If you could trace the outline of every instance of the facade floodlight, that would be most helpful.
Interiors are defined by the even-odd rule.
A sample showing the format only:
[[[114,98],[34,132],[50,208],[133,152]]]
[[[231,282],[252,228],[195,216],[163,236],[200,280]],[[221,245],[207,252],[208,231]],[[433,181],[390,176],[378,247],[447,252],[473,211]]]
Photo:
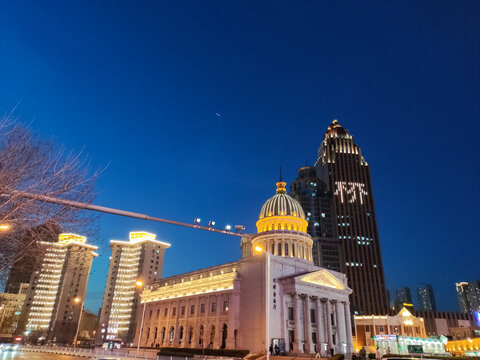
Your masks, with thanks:
[[[235,225],[235,229],[236,233],[243,233],[241,232],[245,230],[245,226],[243,225]]]
[[[194,221],[194,225],[198,225],[201,221],[201,219],[199,218],[195,218]]]

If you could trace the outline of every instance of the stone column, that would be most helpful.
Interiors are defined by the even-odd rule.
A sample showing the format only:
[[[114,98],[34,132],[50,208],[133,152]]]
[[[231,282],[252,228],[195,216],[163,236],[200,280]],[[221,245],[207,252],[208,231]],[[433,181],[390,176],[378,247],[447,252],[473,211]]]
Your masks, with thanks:
[[[187,298],[187,303],[185,306],[185,312],[182,321],[181,326],[183,326],[183,337],[181,340],[181,344],[179,343],[179,347],[180,347],[184,348],[187,339],[188,327],[188,318],[189,310],[190,298]],[[180,342],[180,333],[179,335],[179,340]],[[180,305],[180,310],[182,306],[183,305]]]
[[[347,301],[344,305],[345,322],[346,330],[346,332],[347,354],[351,354],[353,352],[352,331],[352,327],[350,311],[350,305]]]
[[[235,312],[238,308],[237,304],[238,294],[238,280],[234,280],[234,289],[232,293],[228,296],[229,302],[228,318],[227,325],[227,330],[226,349],[235,349],[235,343],[234,332],[236,324],[236,316]]]
[[[337,352],[340,353],[344,353],[343,343],[347,344],[346,337],[346,330],[345,313],[344,304],[339,301],[337,301],[335,305],[336,318],[337,336]]]
[[[223,309],[223,302],[222,295],[218,295],[216,300],[217,304],[215,323],[215,334],[213,347],[216,349],[219,349],[221,344],[221,330],[220,315]]]
[[[294,351],[297,352],[303,352],[303,347],[301,346],[300,329],[300,305],[301,307],[300,301],[299,294],[295,293],[293,296],[294,318]]]
[[[327,354],[329,353],[330,349],[333,345],[333,337],[331,317],[331,308],[330,301],[328,298],[325,303],[325,317],[327,341]]]
[[[321,355],[322,349],[322,343],[325,342],[325,330],[324,326],[323,306],[319,298],[317,297],[315,301],[316,316],[317,334],[317,350]]]
[[[202,345],[204,348],[208,347],[210,339],[210,325],[208,322],[209,315],[211,306],[211,301],[212,297],[211,295],[206,297],[205,306],[205,310],[203,322],[204,331],[202,337]]]
[[[305,352],[308,353],[312,353],[313,351],[312,341],[311,336],[312,330],[310,314],[309,296],[307,295],[303,298],[304,302],[304,320],[305,348]]]
[[[181,309],[181,300],[178,300],[178,304],[176,307],[175,326],[174,332],[173,347],[177,347],[178,345],[179,337],[180,333],[179,324],[179,320]]]

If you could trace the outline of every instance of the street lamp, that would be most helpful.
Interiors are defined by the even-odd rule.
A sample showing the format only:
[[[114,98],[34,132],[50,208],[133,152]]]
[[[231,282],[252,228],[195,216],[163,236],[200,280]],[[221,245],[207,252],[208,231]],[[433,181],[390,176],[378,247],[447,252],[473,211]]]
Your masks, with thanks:
[[[8,224],[3,223],[5,224],[0,224],[0,230],[2,231],[6,231],[10,229],[10,225]]]
[[[137,354],[139,352],[142,337],[143,331],[143,327],[145,314],[146,306],[146,301],[144,304],[142,315],[140,330],[139,338],[137,346]],[[135,282],[135,286],[140,288],[143,286],[143,282],[142,280],[138,280]],[[141,301],[141,296],[140,299]]]
[[[266,350],[266,360],[270,360],[270,351],[269,353],[270,341],[270,255],[272,255],[261,247],[256,245],[255,250],[260,253],[265,253],[266,259],[266,270],[265,274],[266,278],[266,307],[266,338],[265,342]]]
[[[83,304],[80,305],[80,310],[79,319],[78,321],[76,333],[74,339],[73,346],[76,347],[78,335],[79,334],[81,318],[83,311]],[[81,300],[79,297],[75,297],[74,300],[74,302],[78,304],[79,302],[80,304]]]

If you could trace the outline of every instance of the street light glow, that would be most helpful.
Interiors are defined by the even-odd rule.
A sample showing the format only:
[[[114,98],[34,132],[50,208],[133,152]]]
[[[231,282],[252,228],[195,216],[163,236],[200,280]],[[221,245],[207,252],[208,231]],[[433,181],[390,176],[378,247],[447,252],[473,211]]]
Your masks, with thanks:
[[[136,286],[141,287],[143,284],[144,283],[140,280],[137,280],[135,283]]]
[[[259,246],[256,246],[255,249],[257,252],[263,252],[263,248]]]
[[[1,224],[0,226],[0,230],[5,231],[9,229],[10,229],[10,225],[6,224]]]
[[[77,298],[74,298],[74,302],[79,303],[80,302],[80,298],[79,297],[75,297]]]

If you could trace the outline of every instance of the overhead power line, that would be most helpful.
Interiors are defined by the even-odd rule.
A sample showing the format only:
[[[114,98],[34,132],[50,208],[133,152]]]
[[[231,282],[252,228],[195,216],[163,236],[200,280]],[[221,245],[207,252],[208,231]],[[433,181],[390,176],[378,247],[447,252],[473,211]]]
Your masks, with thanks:
[[[249,236],[248,234],[242,234],[241,231],[246,228],[242,225],[236,225],[235,229],[240,232],[234,232],[226,229],[225,230],[217,229],[212,226],[201,226],[196,222],[192,224],[171,220],[155,217],[145,214],[128,211],[82,202],[58,198],[50,196],[15,190],[3,189],[4,196],[18,196],[39,201],[46,202],[68,206],[75,208],[83,209],[105,213],[122,216],[140,219],[165,223],[180,226],[213,232],[240,237]]]

